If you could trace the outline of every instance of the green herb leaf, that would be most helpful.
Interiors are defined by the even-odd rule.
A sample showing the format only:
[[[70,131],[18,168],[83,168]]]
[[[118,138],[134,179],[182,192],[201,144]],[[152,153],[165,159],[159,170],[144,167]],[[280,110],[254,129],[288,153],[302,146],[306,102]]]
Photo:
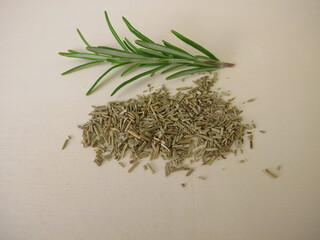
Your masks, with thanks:
[[[136,36],[140,39],[146,42],[154,43],[153,42],[153,41],[144,35],[131,25],[131,23],[124,17],[122,17],[123,20],[127,26],[130,31]]]
[[[137,53],[134,48],[132,48],[124,39],[123,42],[129,50],[129,51],[133,53]]]
[[[111,96],[112,96],[122,88],[128,84],[142,77],[153,73],[158,71],[167,66],[169,65],[167,64],[163,65],[162,65],[153,69],[149,70],[137,75],[122,83],[112,92]]]
[[[216,57],[210,52],[199,44],[193,41],[179,33],[174,30],[171,30],[172,33],[181,40],[191,46],[195,48],[209,57],[214,60],[219,61],[221,61]]]
[[[80,37],[87,47],[90,47],[90,45],[84,37],[80,30],[78,28],[77,31]]]
[[[115,65],[111,67],[100,76],[95,82],[92,86],[87,92],[86,95],[90,95],[93,90],[103,77],[112,70],[118,67],[128,64],[129,62],[125,63],[122,63]]]
[[[73,50],[68,50],[68,53],[80,53],[80,52]]]
[[[169,80],[183,76],[188,75],[195,73],[197,73],[207,71],[212,71],[216,69],[212,67],[213,68],[198,67],[200,68],[194,68],[181,71],[173,74],[167,77],[166,79]]]
[[[160,73],[162,74],[167,73],[167,72],[175,70],[178,68],[184,67],[187,65],[182,64],[180,65],[176,65],[165,70]]]
[[[143,58],[145,57],[137,54],[135,54],[128,52],[127,52],[120,50],[110,48],[106,47],[87,47],[86,49],[93,52],[101,54],[103,54],[111,56],[126,58]]]
[[[83,68],[89,65],[98,64],[96,63],[101,63],[104,61],[94,61],[87,63],[77,66],[66,71],[61,74],[61,75],[65,75],[72,72],[77,70],[81,68]]]
[[[192,56],[191,54],[184,50],[168,42],[164,40],[163,41],[164,45],[167,46],[167,47],[177,51],[179,51],[189,55]]]
[[[121,77],[134,70],[139,67],[140,67],[141,64],[139,63],[135,64],[134,64],[129,67],[124,71],[122,72]]]
[[[212,59],[206,56],[196,55],[195,57],[198,59],[208,61],[212,61]]]
[[[109,19],[107,12],[105,10],[104,14],[105,12],[105,17],[109,28],[115,38],[121,47],[127,52],[129,52],[129,51],[125,45],[121,40],[116,32],[113,27]]]
[[[59,52],[59,55],[68,57],[77,58],[81,58],[89,60],[106,60],[107,58],[106,56],[102,56],[94,54],[86,53],[69,53]]]
[[[176,57],[184,58],[186,59],[195,60],[195,58],[194,57],[176,50],[174,50],[170,48],[165,47],[159,44],[150,43],[138,40],[136,40],[135,43],[143,47],[157,51],[170,54]]]
[[[156,57],[163,58],[166,56],[160,52],[149,49],[143,48],[139,48],[139,51],[142,52],[151,57]]]
[[[128,43],[126,44],[128,45],[136,52],[134,53],[139,53],[139,51],[137,47],[133,45],[135,44],[131,43],[132,42],[128,39],[126,38],[125,37],[124,42]]]

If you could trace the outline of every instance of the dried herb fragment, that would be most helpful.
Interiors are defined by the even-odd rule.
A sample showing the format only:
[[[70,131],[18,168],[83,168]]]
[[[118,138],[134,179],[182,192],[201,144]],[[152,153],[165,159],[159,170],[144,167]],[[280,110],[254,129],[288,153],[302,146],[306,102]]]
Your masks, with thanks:
[[[264,171],[267,175],[273,178],[277,178],[279,176],[277,175],[273,172],[270,170],[266,168]]]
[[[65,140],[63,144],[62,149],[63,151],[65,149],[69,141],[70,139],[71,141],[71,137],[69,134],[68,136]]]
[[[123,169],[125,166],[122,162],[118,162],[118,163]]]
[[[151,165],[148,163],[146,165],[148,169],[152,172],[153,175],[155,172]]]
[[[189,176],[194,170],[195,169],[191,169],[187,172],[186,176]]]
[[[130,173],[138,166],[140,162],[137,161],[133,163],[131,167],[128,171]]]

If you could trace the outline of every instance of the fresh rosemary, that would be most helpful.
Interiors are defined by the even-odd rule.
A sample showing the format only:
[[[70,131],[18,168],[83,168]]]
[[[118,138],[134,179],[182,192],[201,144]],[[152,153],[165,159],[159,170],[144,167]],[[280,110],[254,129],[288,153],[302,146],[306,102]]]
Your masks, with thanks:
[[[68,57],[86,59],[87,63],[82,64],[62,73],[64,75],[85,67],[101,63],[110,63],[113,65],[105,71],[94,83],[91,88],[87,91],[86,95],[90,94],[105,75],[114,69],[123,66],[128,66],[122,73],[121,77],[141,67],[153,67],[150,69],[138,74],[131,78],[123,82],[112,92],[111,96],[128,84],[142,77],[153,74],[161,70],[161,74],[173,71],[176,72],[166,77],[169,80],[190,74],[208,71],[212,71],[223,68],[235,66],[234,64],[222,62],[214,55],[202,46],[179,33],[173,30],[171,31],[174,35],[187,44],[202,52],[206,56],[193,55],[182,49],[164,40],[162,44],[157,44],[133,27],[129,21],[123,16],[123,20],[128,28],[136,37],[140,39],[135,41],[136,46],[128,39],[121,40],[110,22],[107,12],[105,10],[105,16],[107,24],[110,30],[122,49],[117,49],[109,47],[103,46],[94,47],[88,43],[78,28],[77,31],[80,37],[86,46],[87,53],[70,50],[66,52],[59,52],[60,55]]]

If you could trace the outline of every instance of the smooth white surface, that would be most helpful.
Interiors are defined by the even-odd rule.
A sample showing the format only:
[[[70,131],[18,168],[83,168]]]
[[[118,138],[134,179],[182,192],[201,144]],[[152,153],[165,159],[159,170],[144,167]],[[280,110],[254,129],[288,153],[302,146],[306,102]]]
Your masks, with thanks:
[[[195,1],[188,0],[134,1],[24,1],[0,0],[0,7],[0,84],[0,240],[91,239],[136,240],[195,240],[232,240],[267,239],[314,240],[320,237],[320,161],[319,157],[320,141],[320,83],[319,78],[320,2],[304,0],[286,1]],[[255,119],[259,129],[268,130],[267,134],[255,134],[255,151],[246,150],[244,156],[232,157],[208,167],[199,169],[191,177],[185,178],[183,174],[165,178],[159,164],[156,175],[152,175],[138,168],[130,175],[113,162],[106,164],[99,168],[92,162],[94,155],[91,149],[83,149],[80,143],[81,133],[76,126],[86,121],[92,105],[103,104],[110,100],[123,99],[141,92],[149,82],[160,84],[165,83],[162,77],[142,79],[128,87],[114,98],[108,97],[112,90],[121,80],[113,72],[101,85],[93,95],[87,98],[84,94],[105,67],[99,66],[77,72],[67,76],[59,76],[61,72],[82,61],[60,57],[57,52],[69,49],[80,49],[84,46],[74,31],[78,26],[92,44],[117,46],[115,41],[105,26],[103,10],[108,10],[111,20],[121,36],[131,36],[120,17],[125,15],[136,27],[156,41],[165,39],[182,47],[186,46],[169,33],[174,29],[201,43],[223,60],[237,63],[235,68],[221,71],[218,86],[232,92],[248,120]],[[279,179],[271,179],[261,171],[265,168],[279,165],[283,166]],[[70,134],[74,137],[64,152],[60,150],[65,137]],[[241,106],[241,102],[256,96],[258,101]],[[199,175],[208,176],[206,181],[198,180]],[[248,158],[248,163],[239,164],[238,160]],[[179,186],[183,182],[187,183],[186,189]],[[175,80],[174,85],[183,84]]]

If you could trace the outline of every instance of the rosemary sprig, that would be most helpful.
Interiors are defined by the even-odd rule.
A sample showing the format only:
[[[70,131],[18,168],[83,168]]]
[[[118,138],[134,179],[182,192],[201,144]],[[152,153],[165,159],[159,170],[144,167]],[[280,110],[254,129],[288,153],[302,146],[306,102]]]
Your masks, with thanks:
[[[133,71],[141,67],[153,67],[153,68],[138,74],[122,83],[112,92],[111,96],[118,92],[121,88],[134,81],[142,77],[159,71],[168,67],[160,73],[163,74],[172,71],[177,71],[165,78],[168,80],[191,74],[207,71],[212,71],[223,68],[235,66],[234,64],[222,62],[213,54],[199,44],[177,32],[173,30],[171,32],[182,41],[206,55],[204,56],[193,55],[182,49],[164,40],[163,44],[157,44],[133,27],[129,21],[124,16],[122,19],[128,28],[139,40],[132,42],[126,38],[121,40],[111,23],[106,10],[105,16],[108,27],[122,49],[117,49],[104,46],[100,46],[94,47],[90,45],[78,28],[77,30],[78,34],[86,46],[86,50],[90,52],[80,52],[72,50],[65,52],[59,52],[60,55],[68,57],[86,59],[87,63],[75,67],[62,73],[64,75],[85,67],[102,63],[110,63],[113,65],[105,71],[94,83],[91,88],[87,91],[86,95],[91,94],[96,86],[108,73],[114,69],[126,65],[130,65],[122,72],[121,76]],[[185,68],[182,70],[179,68]]]

